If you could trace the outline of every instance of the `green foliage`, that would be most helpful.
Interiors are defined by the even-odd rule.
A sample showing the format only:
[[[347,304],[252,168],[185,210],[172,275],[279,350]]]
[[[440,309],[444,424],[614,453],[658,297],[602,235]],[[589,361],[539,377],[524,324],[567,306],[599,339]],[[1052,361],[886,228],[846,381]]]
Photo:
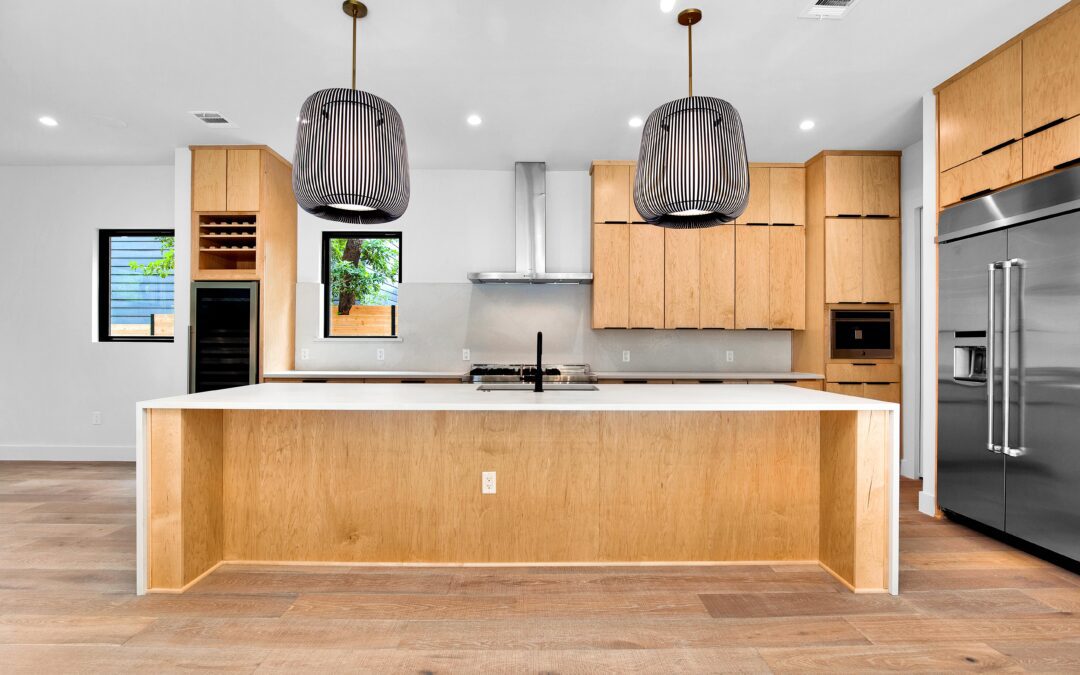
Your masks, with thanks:
[[[163,279],[167,278],[174,273],[175,263],[175,237],[154,237],[160,243],[161,256],[159,259],[151,261],[147,263],[140,263],[136,261],[130,261],[129,266],[132,270],[141,271],[144,276],[150,276],[155,275]]]
[[[384,304],[388,299],[381,286],[388,281],[396,281],[400,262],[398,250],[388,239],[360,239],[359,259],[355,264],[345,258],[348,239],[331,239],[331,293],[334,298],[344,294],[352,294],[357,305],[375,305]]]

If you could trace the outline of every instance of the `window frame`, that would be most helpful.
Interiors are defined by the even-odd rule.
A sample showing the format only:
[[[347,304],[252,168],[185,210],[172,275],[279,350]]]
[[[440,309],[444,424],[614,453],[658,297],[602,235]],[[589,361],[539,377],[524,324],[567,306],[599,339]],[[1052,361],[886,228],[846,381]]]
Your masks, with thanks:
[[[321,298],[323,323],[322,338],[336,340],[392,340],[399,339],[396,311],[397,305],[391,305],[391,335],[341,336],[330,335],[331,328],[330,244],[330,239],[396,239],[398,243],[398,267],[397,284],[401,285],[403,277],[403,233],[399,231],[346,231],[334,230],[322,232],[321,243],[321,267],[320,278],[323,288],[323,293]]]
[[[124,229],[99,229],[98,234],[98,296],[97,300],[98,342],[134,342],[173,343],[176,336],[114,336],[110,334],[111,324],[111,238],[118,236],[163,236],[175,238],[175,229],[167,228],[156,228]],[[175,271],[173,275],[174,291],[174,318],[175,316],[176,279]]]

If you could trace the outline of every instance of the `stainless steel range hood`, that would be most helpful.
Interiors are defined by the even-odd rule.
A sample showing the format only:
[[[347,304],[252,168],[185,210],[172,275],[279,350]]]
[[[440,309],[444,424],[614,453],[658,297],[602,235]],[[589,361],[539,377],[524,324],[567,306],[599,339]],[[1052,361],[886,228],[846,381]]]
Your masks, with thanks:
[[[516,197],[516,270],[512,272],[473,272],[468,274],[468,278],[472,283],[487,284],[592,284],[593,275],[589,272],[573,273],[547,273],[546,268],[546,164],[542,162],[516,162],[515,167]]]

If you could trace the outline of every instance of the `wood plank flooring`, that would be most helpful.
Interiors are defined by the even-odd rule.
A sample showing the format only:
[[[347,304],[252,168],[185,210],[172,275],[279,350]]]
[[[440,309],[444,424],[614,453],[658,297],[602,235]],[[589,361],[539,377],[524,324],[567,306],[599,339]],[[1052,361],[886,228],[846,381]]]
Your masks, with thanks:
[[[850,594],[815,565],[568,568],[381,568],[304,566],[223,566],[184,595],[134,596],[134,470],[132,464],[0,463],[0,673],[85,672],[180,672],[199,669],[229,672],[608,673],[967,671],[1080,672],[1080,577],[951,523],[916,513],[918,482],[905,481],[902,488],[901,597]]]

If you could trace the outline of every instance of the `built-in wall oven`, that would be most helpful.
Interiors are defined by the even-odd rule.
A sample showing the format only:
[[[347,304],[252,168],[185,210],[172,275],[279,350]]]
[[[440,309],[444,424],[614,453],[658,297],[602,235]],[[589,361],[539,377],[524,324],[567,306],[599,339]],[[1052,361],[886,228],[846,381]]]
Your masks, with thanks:
[[[893,309],[858,310],[834,309],[830,311],[831,341],[831,357],[835,359],[855,359],[859,358],[880,359],[890,359],[894,357],[894,342]]]

